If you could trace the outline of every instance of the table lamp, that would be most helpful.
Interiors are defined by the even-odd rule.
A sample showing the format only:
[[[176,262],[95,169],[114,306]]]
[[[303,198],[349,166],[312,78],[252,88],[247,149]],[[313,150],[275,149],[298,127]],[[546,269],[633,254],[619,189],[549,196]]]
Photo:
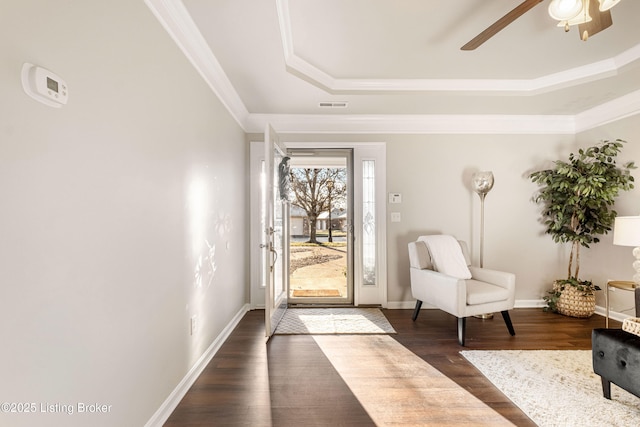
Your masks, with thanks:
[[[614,229],[613,244],[621,246],[630,246],[634,248],[632,253],[636,259],[633,263],[633,267],[636,273],[633,277],[634,283],[639,284],[640,282],[640,216],[624,216],[615,218]]]

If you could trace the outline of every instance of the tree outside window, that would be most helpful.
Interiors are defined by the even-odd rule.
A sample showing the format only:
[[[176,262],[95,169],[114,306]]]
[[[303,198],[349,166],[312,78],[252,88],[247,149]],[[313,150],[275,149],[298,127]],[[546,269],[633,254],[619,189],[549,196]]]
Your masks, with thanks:
[[[305,211],[308,218],[309,232],[310,237],[308,243],[317,243],[317,221],[319,216],[325,212],[329,212],[329,218],[331,222],[331,210],[346,207],[346,170],[342,168],[291,168],[291,183],[292,203]],[[329,233],[333,225],[329,224]]]

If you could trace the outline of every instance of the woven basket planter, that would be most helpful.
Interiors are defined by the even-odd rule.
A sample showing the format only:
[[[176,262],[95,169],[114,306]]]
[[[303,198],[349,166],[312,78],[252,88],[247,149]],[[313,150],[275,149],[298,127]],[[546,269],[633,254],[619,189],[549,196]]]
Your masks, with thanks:
[[[561,314],[572,317],[583,318],[587,318],[594,314],[595,310],[596,302],[595,296],[592,292],[589,296],[588,292],[578,290],[576,287],[569,285],[565,285],[557,302],[557,311]],[[554,282],[553,289],[559,291],[560,285]]]

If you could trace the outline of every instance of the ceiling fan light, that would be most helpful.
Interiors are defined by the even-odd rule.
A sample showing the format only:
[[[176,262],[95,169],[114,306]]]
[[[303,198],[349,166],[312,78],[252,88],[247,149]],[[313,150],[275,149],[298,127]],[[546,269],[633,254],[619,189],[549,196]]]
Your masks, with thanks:
[[[583,12],[583,0],[552,0],[548,8],[548,12],[551,17],[559,21],[569,21],[579,15]]]
[[[589,13],[589,0],[581,0],[581,2],[584,6],[581,13],[570,19],[565,20],[560,22],[557,26],[560,27],[572,26],[586,23],[592,21],[592,18]]]
[[[600,5],[599,6],[599,10],[603,12],[610,9],[617,4],[620,0],[599,0]]]

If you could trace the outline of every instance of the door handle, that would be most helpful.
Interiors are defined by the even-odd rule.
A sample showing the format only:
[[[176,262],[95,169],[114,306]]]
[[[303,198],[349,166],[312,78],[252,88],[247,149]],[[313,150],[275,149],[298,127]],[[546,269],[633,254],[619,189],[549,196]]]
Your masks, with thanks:
[[[271,244],[269,249],[273,255],[273,262],[270,268],[272,272],[274,268],[278,258],[278,252],[274,249],[272,245]]]
[[[268,248],[269,250],[273,255],[273,262],[270,266],[270,271],[274,271],[273,270],[278,258],[278,253],[273,247],[273,243],[268,243],[270,244],[260,244],[260,248],[265,249],[263,248]]]
[[[273,257],[273,261],[270,266],[270,271],[273,272],[274,267],[277,261],[278,255],[277,251],[273,248],[273,244],[270,240],[269,243],[265,244],[260,244],[260,248],[266,248],[274,255]],[[265,229],[266,233],[270,236],[272,236],[275,234],[275,230],[273,227],[269,227]]]

